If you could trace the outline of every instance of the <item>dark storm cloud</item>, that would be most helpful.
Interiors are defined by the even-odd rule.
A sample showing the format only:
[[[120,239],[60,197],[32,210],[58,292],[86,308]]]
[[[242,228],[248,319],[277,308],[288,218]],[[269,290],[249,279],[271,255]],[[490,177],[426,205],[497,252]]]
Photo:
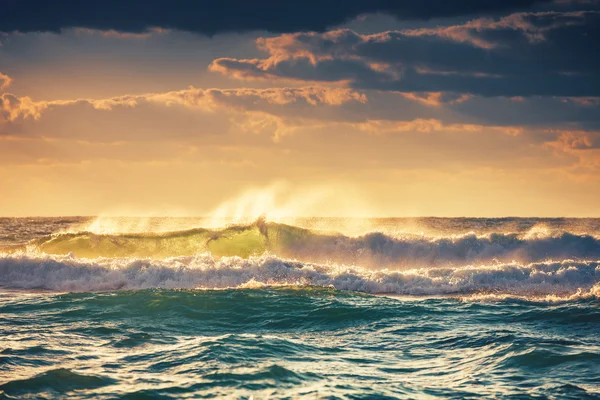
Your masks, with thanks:
[[[517,13],[498,19],[478,19],[459,25],[417,30],[392,31],[371,35],[362,35],[350,30],[340,30],[323,33],[314,32],[290,34],[258,40],[258,47],[270,55],[264,59],[216,59],[210,69],[238,78],[307,80],[316,81],[348,81],[355,88],[407,92],[451,92],[487,96],[564,96],[575,97],[600,95],[600,53],[597,48],[600,41],[600,13],[596,11]]]
[[[363,14],[380,12],[393,15],[400,19],[423,19],[488,14],[510,10],[527,8],[537,4],[551,3],[550,0],[346,0],[308,0],[298,1],[276,0],[230,0],[208,1],[186,0],[80,0],[40,1],[4,0],[0,5],[0,32],[59,31],[64,28],[79,27],[106,30],[112,29],[123,32],[141,32],[153,27],[177,29],[211,35],[221,32],[263,30],[274,32],[323,31],[328,27],[336,25]]]

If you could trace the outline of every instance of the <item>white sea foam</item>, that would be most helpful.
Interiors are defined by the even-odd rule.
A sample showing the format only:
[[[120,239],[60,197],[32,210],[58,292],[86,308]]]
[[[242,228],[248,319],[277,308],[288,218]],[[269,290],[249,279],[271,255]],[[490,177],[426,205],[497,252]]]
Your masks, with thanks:
[[[72,256],[33,255],[23,253],[0,256],[0,286],[11,289],[42,289],[56,291],[92,291],[158,288],[233,288],[266,285],[313,285],[371,293],[390,293],[408,295],[445,295],[483,293],[496,295],[537,296],[549,296],[598,295],[600,291],[600,261],[578,261],[568,260],[527,264],[512,263],[492,265],[428,268],[404,270],[379,270],[367,269],[356,266],[315,264],[286,260],[271,256],[254,257],[247,259],[236,257],[215,258],[208,254],[190,257],[178,257],[162,260],[118,258],[79,259]]]

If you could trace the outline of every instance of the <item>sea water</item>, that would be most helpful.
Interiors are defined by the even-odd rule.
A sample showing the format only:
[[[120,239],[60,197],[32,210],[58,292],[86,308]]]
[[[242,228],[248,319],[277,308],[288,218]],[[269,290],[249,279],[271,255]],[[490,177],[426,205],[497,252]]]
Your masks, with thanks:
[[[263,220],[217,228],[204,219],[97,219],[77,218],[0,219],[0,398],[109,398],[352,398],[600,398],[600,219],[445,219],[435,218],[366,220],[304,219],[275,222]]]

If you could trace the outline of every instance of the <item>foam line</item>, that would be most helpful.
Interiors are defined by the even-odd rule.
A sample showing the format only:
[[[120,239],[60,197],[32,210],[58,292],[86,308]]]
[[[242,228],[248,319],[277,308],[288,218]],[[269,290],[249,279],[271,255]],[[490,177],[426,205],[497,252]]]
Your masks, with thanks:
[[[93,291],[158,288],[233,288],[269,285],[312,285],[372,293],[391,293],[409,295],[443,295],[477,293],[509,294],[530,296],[549,295],[574,295],[578,293],[596,293],[600,288],[600,261],[574,261],[570,260],[524,264],[514,263],[480,266],[425,268],[406,270],[375,270],[352,266],[333,264],[316,264],[285,260],[272,256],[253,257],[246,259],[235,257],[216,258],[208,254],[160,260],[125,258],[80,259],[70,256],[14,254],[0,256],[0,286],[12,289],[43,289],[57,291]]]

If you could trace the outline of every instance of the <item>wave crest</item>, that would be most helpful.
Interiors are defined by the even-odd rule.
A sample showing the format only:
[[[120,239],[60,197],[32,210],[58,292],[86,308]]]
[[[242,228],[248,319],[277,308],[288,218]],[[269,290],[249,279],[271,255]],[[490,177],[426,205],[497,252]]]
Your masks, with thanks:
[[[396,237],[377,232],[355,237],[317,231],[259,220],[254,225],[234,226],[219,230],[201,229],[166,233],[99,235],[87,232],[62,234],[44,238],[32,243],[32,247],[50,254],[74,254],[79,257],[138,257],[165,258],[177,256],[190,256],[208,252],[218,257],[240,256],[245,258],[270,253],[285,258],[291,258],[320,263],[332,262],[373,267],[416,267],[499,262],[507,263],[516,260],[527,263],[553,259],[574,259],[579,260],[600,259],[600,239],[592,235],[563,232],[544,234],[493,233],[479,236],[474,234],[440,237],[417,235],[407,235]]]
[[[238,257],[216,258],[208,254],[196,256],[178,257],[163,260],[120,258],[79,259],[72,256],[35,256],[22,254],[0,256],[0,286],[13,289],[42,289],[56,291],[93,291],[158,288],[207,289],[237,288],[261,285],[312,285],[377,294],[426,295],[447,295],[483,293],[500,295],[535,296],[546,296],[551,295],[568,296],[579,295],[596,296],[600,294],[600,261],[567,261],[523,264],[515,263],[493,265],[434,268],[423,268],[399,271],[381,270],[371,270],[359,267],[333,264],[315,264],[286,260],[271,256],[252,257],[245,259]]]

